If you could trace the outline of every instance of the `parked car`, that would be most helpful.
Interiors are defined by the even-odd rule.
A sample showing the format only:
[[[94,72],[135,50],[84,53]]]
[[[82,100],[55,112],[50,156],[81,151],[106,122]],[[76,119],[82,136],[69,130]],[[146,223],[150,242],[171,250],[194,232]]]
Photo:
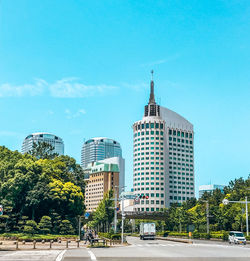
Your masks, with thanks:
[[[140,239],[144,240],[145,239],[155,239],[156,231],[155,223],[141,223],[140,226]]]
[[[229,234],[229,239],[228,237],[229,243],[230,244],[232,243],[237,244],[242,244],[246,245],[246,239],[243,233],[238,231],[230,231]]]

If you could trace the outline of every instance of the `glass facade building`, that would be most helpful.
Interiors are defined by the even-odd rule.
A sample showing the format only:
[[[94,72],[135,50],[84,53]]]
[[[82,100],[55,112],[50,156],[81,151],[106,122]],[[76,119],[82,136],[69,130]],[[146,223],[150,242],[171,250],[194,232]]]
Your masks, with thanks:
[[[63,140],[59,137],[53,134],[42,132],[38,132],[40,133],[34,133],[27,136],[24,140],[22,146],[21,152],[24,154],[24,153],[28,153],[32,148],[33,147],[33,143],[44,142],[45,142],[53,146],[54,148],[53,154],[54,153],[58,153],[58,155],[64,155],[64,145]]]
[[[117,141],[110,139],[100,137],[102,138],[96,138],[90,139],[85,142],[84,143],[82,147],[81,156],[81,164],[83,168],[86,168],[89,163],[94,162],[95,162],[109,158],[116,157],[122,157],[122,150],[120,145]]]

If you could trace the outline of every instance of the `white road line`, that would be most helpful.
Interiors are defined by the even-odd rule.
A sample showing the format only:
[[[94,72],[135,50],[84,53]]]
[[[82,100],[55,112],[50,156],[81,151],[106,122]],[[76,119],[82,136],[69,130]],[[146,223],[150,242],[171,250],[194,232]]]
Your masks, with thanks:
[[[96,261],[97,260],[93,252],[89,250],[88,251],[88,252],[90,256],[92,261]]]
[[[57,257],[55,261],[61,261],[66,251],[67,250],[63,250]]]

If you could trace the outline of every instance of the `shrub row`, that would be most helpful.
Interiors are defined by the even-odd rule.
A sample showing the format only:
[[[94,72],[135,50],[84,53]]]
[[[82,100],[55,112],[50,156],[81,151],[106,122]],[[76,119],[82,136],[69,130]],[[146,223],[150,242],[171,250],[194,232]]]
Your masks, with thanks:
[[[120,240],[121,238],[121,234],[117,233],[116,234],[112,233],[103,233],[99,232],[98,234],[101,238],[102,237],[114,240]]]
[[[0,234],[0,238],[10,240],[20,240],[31,241],[35,240],[37,241],[48,240],[53,240],[55,241],[65,239],[76,239],[79,237],[76,235],[55,235],[47,234],[49,235],[37,234],[34,235],[22,233],[2,233],[4,234]]]
[[[212,238],[226,240],[224,241],[228,240],[228,232],[223,231],[213,232],[209,234],[205,233],[200,233],[196,231],[192,233],[192,238],[197,239],[208,239]],[[157,235],[159,236],[168,237],[166,236],[183,237],[188,237],[188,233],[183,232],[179,233],[181,232],[161,231],[163,232],[157,232]]]

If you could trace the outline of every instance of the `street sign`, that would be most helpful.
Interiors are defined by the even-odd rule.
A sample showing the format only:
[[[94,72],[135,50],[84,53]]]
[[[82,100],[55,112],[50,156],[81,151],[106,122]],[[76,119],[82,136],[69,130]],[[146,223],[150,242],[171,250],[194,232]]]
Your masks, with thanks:
[[[229,204],[229,200],[227,199],[223,199],[222,203],[225,205],[228,205]]]
[[[3,207],[4,206],[0,205],[0,216],[3,215]]]
[[[86,212],[84,216],[85,216],[85,219],[88,219],[90,215],[90,213]]]

